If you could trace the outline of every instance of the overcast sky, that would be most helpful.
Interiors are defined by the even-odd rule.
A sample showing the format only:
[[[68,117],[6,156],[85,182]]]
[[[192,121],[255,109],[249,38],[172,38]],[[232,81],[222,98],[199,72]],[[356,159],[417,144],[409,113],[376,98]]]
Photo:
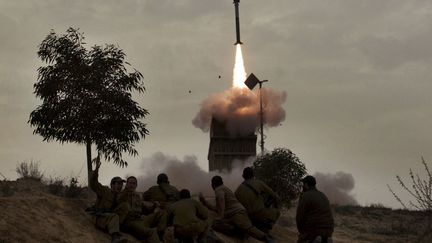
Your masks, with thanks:
[[[287,92],[287,100],[284,104],[287,119],[278,127],[266,130],[266,148],[285,147],[290,149],[305,163],[309,173],[335,173],[339,171],[353,175],[356,184],[352,193],[360,204],[382,203],[388,206],[398,206],[385,185],[389,184],[399,191],[395,174],[408,178],[409,167],[422,172],[420,156],[432,162],[432,138],[431,134],[432,106],[432,68],[432,2],[423,0],[395,0],[387,1],[365,0],[307,0],[303,1],[281,0],[242,0],[240,6],[242,45],[247,74],[252,72],[262,79],[268,79],[267,87]],[[16,179],[15,167],[18,162],[32,159],[40,162],[46,175],[79,176],[85,179],[85,147],[71,144],[45,143],[40,136],[32,134],[33,129],[27,123],[30,113],[41,102],[33,95],[33,86],[37,78],[37,67],[44,65],[36,55],[38,46],[52,28],[61,35],[69,27],[81,28],[89,47],[95,44],[116,43],[124,50],[131,65],[143,73],[147,91],[135,99],[151,112],[146,120],[151,135],[137,145],[139,156],[129,159],[129,168],[121,169],[111,164],[103,166],[101,180],[106,183],[112,175],[134,174],[144,161],[158,151],[181,159],[187,155],[196,156],[200,166],[206,170],[209,135],[194,127],[191,122],[198,110],[201,102],[211,94],[222,92],[231,86],[235,37],[233,4],[231,0],[33,0],[0,0],[0,173],[10,179]]]

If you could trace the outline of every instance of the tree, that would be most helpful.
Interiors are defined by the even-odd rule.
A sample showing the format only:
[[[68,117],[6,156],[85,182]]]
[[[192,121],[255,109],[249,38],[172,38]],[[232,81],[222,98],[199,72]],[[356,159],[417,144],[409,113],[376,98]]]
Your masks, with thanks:
[[[73,28],[69,28],[64,35],[58,35],[52,30],[39,46],[38,55],[46,65],[38,68],[38,77],[34,87],[35,96],[42,100],[42,104],[31,112],[29,122],[35,129],[33,133],[41,135],[46,142],[54,140],[61,143],[70,142],[86,145],[87,165],[88,175],[92,170],[92,145],[95,145],[98,155],[102,155],[108,161],[112,161],[121,167],[128,166],[126,162],[121,155],[125,152],[135,157],[137,153],[134,144],[149,134],[146,125],[140,120],[149,114],[147,110],[142,108],[132,98],[131,92],[136,91],[140,93],[145,91],[142,74],[135,69],[129,73],[125,66],[130,64],[124,61],[125,53],[117,46],[108,43],[103,46],[96,45],[87,50],[84,46],[84,34]]]
[[[411,185],[405,183],[399,175],[396,175],[396,178],[400,185],[414,200],[409,200],[409,206],[424,213],[426,221],[423,231],[419,235],[416,242],[431,242],[432,238],[432,174],[427,163],[426,162],[423,157],[421,157],[422,163],[424,167],[426,173],[426,177],[422,178],[417,174],[413,173],[412,169],[409,170],[409,175],[411,179]],[[387,184],[388,188],[398,202],[406,209],[409,209],[406,205],[397,194],[393,191],[391,187]]]
[[[293,200],[297,199],[302,189],[301,179],[305,176],[306,172],[305,166],[295,154],[288,149],[284,148],[276,148],[271,153],[267,153],[258,157],[253,164],[255,175],[257,178],[263,181],[268,185],[279,195],[284,206],[289,208],[291,205]]]
[[[424,166],[427,176],[427,178],[423,179],[417,174],[414,174],[411,168],[409,171],[409,175],[411,179],[411,185],[406,184],[399,175],[396,175],[396,179],[404,190],[409,193],[409,194],[415,201],[409,201],[409,206],[418,210],[427,212],[430,216],[432,213],[432,175],[426,162],[422,156],[422,163]],[[388,188],[398,202],[406,209],[408,208],[404,202],[401,199],[391,188],[387,183]]]

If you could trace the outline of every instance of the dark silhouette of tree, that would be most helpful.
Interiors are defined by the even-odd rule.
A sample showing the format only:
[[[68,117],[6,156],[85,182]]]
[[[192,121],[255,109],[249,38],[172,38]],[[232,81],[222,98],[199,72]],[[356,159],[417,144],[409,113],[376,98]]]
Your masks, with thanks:
[[[52,30],[39,46],[38,55],[46,65],[38,68],[38,78],[34,86],[34,94],[42,100],[42,104],[31,112],[29,122],[35,129],[33,133],[41,135],[44,141],[57,141],[61,143],[70,142],[86,145],[87,163],[88,174],[92,171],[92,145],[95,145],[98,155],[102,155],[107,161],[112,161],[121,167],[127,166],[127,162],[121,157],[124,152],[135,157],[138,154],[133,144],[148,135],[148,131],[141,119],[148,115],[148,111],[140,107],[132,98],[131,91],[144,92],[143,77],[139,71],[128,72],[125,65],[131,65],[124,61],[125,53],[117,46],[108,43],[103,46],[96,45],[87,50],[84,46],[84,36],[78,29],[70,28],[62,35],[58,35]]]
[[[273,189],[279,196],[284,206],[291,207],[292,201],[298,198],[302,190],[302,185],[301,180],[306,174],[306,170],[305,166],[295,154],[288,149],[284,148],[276,148],[270,153],[258,156],[253,165],[255,176],[259,179],[263,181]]]

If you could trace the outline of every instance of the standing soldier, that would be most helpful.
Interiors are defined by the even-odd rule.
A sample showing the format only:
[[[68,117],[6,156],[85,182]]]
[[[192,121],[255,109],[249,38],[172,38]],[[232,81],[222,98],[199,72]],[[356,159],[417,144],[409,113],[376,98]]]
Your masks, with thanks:
[[[334,228],[334,221],[331,210],[329,201],[325,194],[316,189],[316,181],[314,177],[309,175],[302,179],[303,185],[303,194],[300,199],[298,204],[296,217],[297,227],[299,232],[298,243],[315,242],[316,238],[320,238],[323,243],[331,242],[331,238]]]
[[[260,229],[264,231],[271,230],[274,224],[280,216],[280,211],[277,207],[279,203],[280,199],[277,195],[270,187],[260,180],[254,178],[253,168],[247,166],[243,171],[243,175],[244,181],[240,184],[235,192],[236,197],[241,204],[245,207],[250,218],[253,224]],[[274,204],[276,207],[270,207],[273,205],[266,205],[266,202],[273,202],[267,204]]]
[[[252,224],[247,214],[245,209],[239,202],[236,198],[233,192],[227,187],[223,185],[223,179],[219,176],[214,176],[211,180],[211,185],[215,193],[216,202],[216,206],[209,204],[205,199],[201,193],[200,196],[200,201],[207,207],[211,210],[217,212],[217,218],[214,220],[213,229],[217,231],[221,231],[223,233],[231,225],[235,226],[243,232],[261,241],[266,242],[274,242],[271,236],[263,232],[254,226]]]
[[[119,227],[121,223],[125,218],[127,209],[125,204],[118,204],[117,198],[123,187],[124,180],[117,176],[112,178],[110,183],[110,187],[104,186],[98,181],[98,176],[99,168],[101,164],[100,160],[96,159],[96,166],[95,170],[91,172],[90,179],[90,188],[96,193],[97,197],[95,204],[89,211],[94,215],[95,225],[99,228],[106,231],[111,235],[112,243],[120,243],[127,242],[127,240],[121,236]]]
[[[146,206],[142,200],[140,196],[136,191],[137,184],[137,180],[133,175],[127,178],[125,189],[120,193],[119,198],[119,202],[127,204],[128,209],[127,215],[122,226],[122,230],[134,236],[140,240],[144,240],[151,243],[160,243],[156,230],[151,228],[152,224],[152,221],[155,221],[156,213],[146,216],[142,216],[142,209]]]
[[[183,240],[194,242],[193,238],[198,237],[197,240],[199,242],[206,242],[207,237],[210,227],[210,221],[208,218],[208,211],[202,204],[195,200],[191,198],[189,190],[185,189],[180,191],[180,200],[170,205],[168,209],[168,226],[174,225],[174,230],[175,236]]]

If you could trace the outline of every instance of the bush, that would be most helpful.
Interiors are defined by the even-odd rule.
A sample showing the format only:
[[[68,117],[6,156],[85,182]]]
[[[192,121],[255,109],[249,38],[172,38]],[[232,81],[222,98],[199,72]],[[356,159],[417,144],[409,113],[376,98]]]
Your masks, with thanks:
[[[257,178],[263,181],[273,189],[280,197],[283,205],[288,208],[291,207],[293,201],[298,198],[302,190],[302,183],[299,181],[306,175],[306,170],[305,166],[293,152],[285,148],[275,148],[272,152],[260,156],[255,160],[253,165],[255,174]]]
[[[430,171],[428,166],[423,157],[421,158],[423,163],[424,167],[427,174],[427,178],[423,179],[417,174],[414,174],[411,168],[409,171],[409,175],[411,179],[411,185],[406,184],[399,175],[396,176],[397,180],[403,189],[409,193],[414,199],[414,201],[409,200],[409,206],[418,210],[428,212],[430,216],[432,212],[432,175]],[[406,205],[400,198],[391,188],[388,184],[387,186],[390,191],[398,202],[406,209],[408,209]]]
[[[426,223],[425,230],[419,234],[418,242],[431,242],[429,241],[432,237],[432,175],[428,165],[422,156],[421,158],[426,174],[426,178],[422,178],[417,174],[413,173],[412,169],[409,170],[409,175],[411,179],[411,185],[405,183],[399,175],[396,175],[397,180],[402,188],[409,193],[414,200],[409,200],[408,205],[412,208],[417,209],[425,214]],[[392,189],[388,184],[387,186],[388,188],[398,202],[406,209],[408,208],[406,203],[404,203],[401,199]]]
[[[50,178],[49,182],[48,180],[48,185],[47,185],[49,193],[50,193],[57,196],[63,196],[65,191],[64,181],[62,178],[58,177],[54,178]]]
[[[70,181],[69,186],[66,187],[65,192],[65,197],[72,198],[77,198],[81,196],[81,193],[83,189],[78,185],[78,181],[77,178],[72,177]]]
[[[43,173],[40,171],[39,166],[39,162],[36,162],[32,160],[30,161],[24,161],[18,164],[16,168],[16,171],[20,179],[21,178],[29,178],[34,179],[40,181],[43,177]]]

